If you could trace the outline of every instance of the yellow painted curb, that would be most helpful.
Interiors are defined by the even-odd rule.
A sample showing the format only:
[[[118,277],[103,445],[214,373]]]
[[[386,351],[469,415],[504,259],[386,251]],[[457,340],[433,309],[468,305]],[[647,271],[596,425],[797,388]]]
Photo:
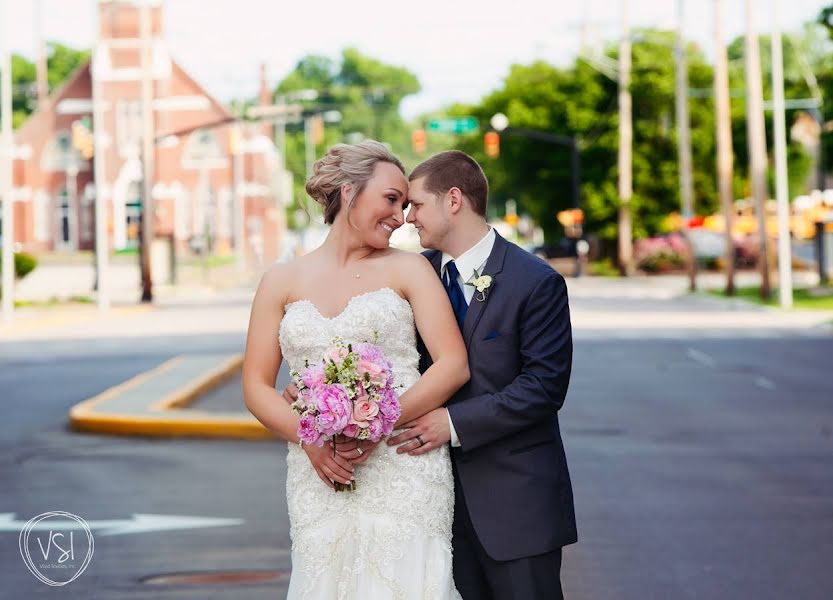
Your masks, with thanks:
[[[273,435],[254,418],[239,417],[232,415],[224,416],[219,413],[194,412],[186,418],[172,418],[161,415],[157,417],[137,416],[123,416],[111,414],[89,415],[71,419],[73,428],[79,431],[120,435],[129,435],[163,437],[197,437],[243,439],[275,439]]]
[[[125,391],[137,386],[149,379],[172,368],[182,361],[183,357],[175,357],[156,367],[134,377],[74,406],[69,413],[70,423],[73,429],[80,431],[109,434],[172,437],[198,437],[248,439],[274,439],[272,433],[253,417],[192,410],[180,411],[200,395],[219,385],[235,374],[242,366],[243,355],[235,355],[219,366],[149,406],[148,410],[159,415],[145,414],[127,415],[112,413],[96,408]]]

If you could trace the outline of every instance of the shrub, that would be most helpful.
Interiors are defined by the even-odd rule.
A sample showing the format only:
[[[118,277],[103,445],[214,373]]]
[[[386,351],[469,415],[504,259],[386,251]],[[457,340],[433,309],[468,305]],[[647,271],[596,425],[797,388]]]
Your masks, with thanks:
[[[37,264],[37,259],[33,256],[29,254],[20,252],[14,254],[15,277],[19,279],[23,278],[36,268]],[[0,252],[0,273],[2,273],[2,252]]]

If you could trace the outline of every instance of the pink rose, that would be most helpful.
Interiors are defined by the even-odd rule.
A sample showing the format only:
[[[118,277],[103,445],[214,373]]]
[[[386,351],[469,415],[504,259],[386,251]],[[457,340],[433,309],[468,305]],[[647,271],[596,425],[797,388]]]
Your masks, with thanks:
[[[357,422],[366,422],[372,420],[379,412],[379,407],[376,402],[368,398],[364,398],[355,402],[353,409],[353,419]]]
[[[334,347],[329,351],[328,356],[333,362],[338,363],[346,357],[348,353],[347,349],[343,347]]]
[[[387,382],[388,377],[382,365],[377,362],[365,359],[362,359],[357,366],[357,372],[362,379],[364,379],[366,374],[368,375],[370,384],[380,387],[384,386]]]

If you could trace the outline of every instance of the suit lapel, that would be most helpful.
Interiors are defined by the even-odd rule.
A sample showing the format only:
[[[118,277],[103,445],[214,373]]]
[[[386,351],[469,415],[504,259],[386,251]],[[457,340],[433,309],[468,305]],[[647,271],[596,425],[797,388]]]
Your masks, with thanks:
[[[496,286],[500,284],[495,276],[502,271],[507,248],[507,242],[495,231],[495,240],[493,248],[481,275],[490,275],[493,279],[491,288],[486,291],[484,300],[478,300],[478,292],[476,292],[469,305],[464,324],[463,331],[463,335],[467,348],[470,347],[472,335],[484,313]]]
[[[430,257],[425,254],[437,274],[437,276],[441,278],[442,253],[438,251],[434,251]]]

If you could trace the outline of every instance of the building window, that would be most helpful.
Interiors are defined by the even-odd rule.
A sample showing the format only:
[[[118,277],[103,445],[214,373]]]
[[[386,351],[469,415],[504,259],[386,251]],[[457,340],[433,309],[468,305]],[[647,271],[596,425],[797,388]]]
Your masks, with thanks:
[[[57,217],[56,222],[57,228],[55,241],[58,248],[66,248],[71,246],[72,240],[72,209],[68,190],[66,186],[62,186],[59,190],[57,197]]]
[[[71,165],[76,167],[81,171],[88,171],[89,165],[72,146],[70,132],[66,130],[60,130],[55,135],[45,146],[41,156],[41,169],[50,172],[65,172]]]
[[[123,157],[130,157],[138,154],[141,140],[142,114],[141,102],[132,100],[119,100],[116,104],[116,131],[119,154]]]

